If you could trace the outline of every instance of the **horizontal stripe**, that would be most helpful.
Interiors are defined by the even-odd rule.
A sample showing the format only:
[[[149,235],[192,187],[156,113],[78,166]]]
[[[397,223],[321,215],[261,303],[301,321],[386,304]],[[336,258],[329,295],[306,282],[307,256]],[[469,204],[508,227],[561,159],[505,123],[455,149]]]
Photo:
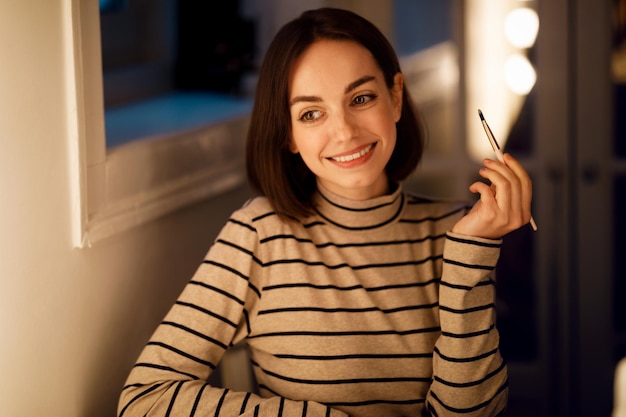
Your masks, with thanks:
[[[442,336],[444,336],[454,338],[469,338],[483,335],[488,334],[493,330],[495,329],[495,325],[493,323],[488,329],[472,332],[461,334],[454,333],[442,331]]]
[[[476,287],[487,286],[495,286],[495,282],[491,279],[481,281],[476,284],[475,287],[449,283],[450,282],[441,281],[441,286],[456,289],[469,291]]]
[[[133,384],[129,384],[124,386],[122,389],[122,391],[123,391],[130,388],[139,388],[147,386],[151,385],[150,384],[134,383]]]
[[[508,379],[501,385],[493,396],[489,399],[474,406],[466,408],[456,408],[451,406],[444,403],[432,389],[431,392],[431,396],[443,407],[447,410],[456,413],[462,414],[466,414],[474,412],[489,405],[489,404],[505,390],[508,388]]]
[[[227,222],[238,225],[248,229],[251,231],[256,233],[257,232],[256,228],[251,225],[247,224],[237,220],[231,218],[227,220],[229,221]]]
[[[186,376],[194,380],[196,380],[200,379],[199,377],[190,373],[185,372],[177,370],[173,368],[167,366],[150,363],[139,362],[134,365],[134,368],[137,368],[142,367],[156,369],[164,371],[166,371]]]
[[[254,258],[254,254],[252,251],[237,244],[221,238],[219,238],[214,242],[217,244],[222,244],[233,248],[253,258]],[[240,275],[243,277],[247,279],[248,278],[244,275]]]
[[[274,211],[271,211],[264,213],[253,218],[252,221],[253,223],[258,222],[268,217],[277,216],[277,215]]]
[[[332,221],[330,218],[324,216],[322,213],[318,212],[317,213],[323,220],[334,226],[345,230],[354,231],[366,231],[376,229],[387,225],[391,223],[397,219],[401,213],[403,207],[401,205],[393,216],[386,220],[379,223],[367,226],[347,226],[337,222]]]
[[[464,358],[453,357],[442,354],[440,350],[435,346],[434,351],[440,358],[448,362],[464,363],[478,361],[486,358],[494,355],[499,351],[498,347],[492,350],[476,356]]]
[[[431,352],[427,353],[401,354],[357,354],[335,355],[304,355],[282,354],[273,354],[274,357],[285,359],[304,360],[325,361],[348,360],[377,359],[375,360],[384,359],[402,359],[431,358],[434,354]]]
[[[172,346],[161,342],[153,341],[149,341],[146,346],[154,346],[162,348],[168,350],[177,354],[193,361],[199,363],[212,369],[215,369],[216,365],[210,362],[197,357],[190,354]]]
[[[430,382],[432,378],[430,376],[426,377],[410,377],[376,378],[359,378],[339,379],[319,380],[296,378],[283,375],[264,369],[256,362],[252,361],[253,365],[265,374],[281,380],[293,383],[308,385],[326,385],[330,386],[339,385],[357,384],[388,383],[422,382]]]
[[[249,287],[260,297],[260,292],[253,284],[249,282],[249,277],[245,274],[225,264],[216,262],[212,260],[204,260],[203,263],[204,264],[212,265],[224,270],[228,271],[247,282]],[[240,246],[236,248],[241,249]],[[249,254],[251,252],[245,251]]]
[[[320,226],[326,226],[326,222],[325,224],[324,222],[317,220],[306,223],[303,223],[302,225],[304,229],[309,229],[314,228]]]
[[[244,305],[244,301],[238,298],[230,293],[226,291],[206,283],[194,280],[193,280],[188,283],[191,285],[196,285],[220,294],[234,301],[238,304],[243,306]]]
[[[131,405],[136,401],[153,391],[159,388],[164,383],[157,383],[144,391],[140,393],[131,399],[120,412],[118,417],[123,417],[123,416],[130,405]]]
[[[388,285],[376,287],[365,287],[361,285],[355,285],[343,287],[336,285],[317,285],[306,282],[300,283],[290,283],[280,284],[263,287],[263,292],[268,291],[281,289],[300,288],[309,288],[319,290],[334,290],[343,291],[364,290],[368,292],[373,292],[389,290],[404,289],[429,286],[430,285],[440,283],[440,278],[435,278],[428,281],[403,284]]]
[[[218,314],[204,308],[191,303],[180,301],[176,301],[175,304],[176,305],[182,306],[194,309],[207,315],[215,318],[227,324],[232,327],[238,327],[235,323],[224,317]]]
[[[444,258],[443,261],[445,264],[449,264],[469,269],[475,269],[491,271],[495,268],[495,266],[491,266],[475,264],[469,264],[456,261],[450,259]]]
[[[455,309],[450,307],[444,306],[440,306],[440,310],[456,314],[466,314],[481,311],[487,310],[491,309],[495,307],[495,303],[490,303],[490,304],[462,309]]]
[[[373,206],[360,208],[343,206],[331,200],[322,193],[320,191],[319,195],[328,203],[332,206],[339,208],[345,211],[352,212],[362,212],[375,211],[380,209],[386,207],[396,204],[398,199],[400,198],[404,199],[403,194],[399,194],[392,200],[388,202]]]
[[[502,244],[500,243],[491,243],[473,240],[465,239],[449,235],[447,235],[447,239],[451,241],[466,244],[484,247],[491,248],[501,248]]]
[[[313,244],[316,248],[321,249],[331,247],[343,249],[350,248],[380,247],[383,246],[394,246],[418,244],[431,241],[442,239],[446,237],[446,235],[442,234],[427,236],[421,238],[397,240],[347,243],[336,243],[332,242],[314,243],[312,239],[308,238],[300,238],[294,235],[288,234],[280,234],[267,237],[260,240],[261,245],[278,240],[292,240],[301,243],[308,243]]]
[[[203,263],[215,266],[221,269],[228,271],[247,282],[250,289],[252,289],[260,298],[260,291],[249,281],[249,277],[245,274],[228,265],[214,261],[209,259],[204,259]],[[251,257],[254,262],[258,264],[262,264],[262,262],[252,254],[252,252],[240,246],[222,239],[218,239],[215,244],[220,243],[233,248]]]
[[[163,321],[161,324],[165,326],[169,326],[174,327],[189,333],[197,337],[201,338],[214,344],[220,347],[225,350],[229,347],[220,341],[209,336],[203,334],[190,328],[180,324],[174,322],[168,321]]]
[[[357,265],[352,265],[345,263],[330,265],[320,261],[308,261],[301,259],[282,259],[268,262],[262,264],[263,267],[267,267],[277,265],[302,264],[307,266],[322,267],[332,270],[347,268],[354,270],[359,270],[379,268],[393,268],[405,266],[412,266],[424,264],[424,263],[437,260],[442,258],[441,254],[435,256],[431,256],[424,259],[401,262],[380,263]]]
[[[482,378],[478,380],[474,381],[469,381],[461,383],[458,383],[445,380],[442,378],[435,375],[434,380],[444,385],[455,388],[467,388],[476,386],[484,384],[488,380],[493,377],[501,373],[506,366],[503,361],[500,366],[495,370],[487,374]]]
[[[374,312],[376,311],[388,314],[399,312],[426,309],[431,309],[437,307],[439,303],[434,303],[432,304],[422,305],[406,306],[389,309],[382,309],[378,307],[350,308],[332,308],[310,307],[289,307],[272,309],[259,311],[258,315],[292,312],[309,312],[332,313],[361,313]]]
[[[438,332],[442,329],[438,326],[434,327],[407,330],[403,331],[391,330],[369,331],[348,331],[326,332],[302,331],[295,331],[273,332],[249,336],[251,338],[273,337],[302,336],[312,336],[335,337],[358,336],[369,336],[394,335],[400,335],[402,336],[416,334]]]

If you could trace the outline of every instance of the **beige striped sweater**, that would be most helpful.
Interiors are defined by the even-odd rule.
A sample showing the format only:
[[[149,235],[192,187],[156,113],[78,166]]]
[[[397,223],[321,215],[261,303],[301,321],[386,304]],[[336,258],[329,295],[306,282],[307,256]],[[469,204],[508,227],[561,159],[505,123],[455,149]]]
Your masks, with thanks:
[[[255,198],[231,216],[195,274],[141,353],[121,393],[118,412],[120,417],[143,416],[357,416],[361,417],[428,416],[496,416],[503,412],[508,396],[507,368],[499,352],[499,336],[495,326],[493,270],[499,255],[501,241],[470,238],[447,232],[466,210],[465,206],[428,200],[409,195],[398,189],[392,194],[364,202],[346,201],[325,191],[315,196],[316,214],[300,222],[281,221],[264,198]],[[258,393],[235,392],[208,385],[206,381],[226,350],[244,339],[249,347],[259,389]]]

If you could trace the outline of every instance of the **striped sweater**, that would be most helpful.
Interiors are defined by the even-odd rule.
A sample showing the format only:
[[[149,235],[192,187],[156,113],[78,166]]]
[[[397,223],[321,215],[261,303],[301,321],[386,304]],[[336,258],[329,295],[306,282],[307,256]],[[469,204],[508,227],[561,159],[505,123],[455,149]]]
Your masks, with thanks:
[[[447,232],[466,210],[465,206],[427,200],[403,193],[399,187],[393,194],[362,202],[346,201],[325,191],[315,196],[315,214],[300,222],[281,221],[264,197],[255,198],[231,216],[209,251],[206,258],[141,353],[124,386],[119,404],[119,416],[355,416],[497,416],[505,409],[508,393],[507,368],[499,352],[499,337],[495,324],[493,271],[499,255],[501,241],[464,237]],[[207,385],[207,379],[228,348],[244,340],[248,344],[259,393],[244,393]]]

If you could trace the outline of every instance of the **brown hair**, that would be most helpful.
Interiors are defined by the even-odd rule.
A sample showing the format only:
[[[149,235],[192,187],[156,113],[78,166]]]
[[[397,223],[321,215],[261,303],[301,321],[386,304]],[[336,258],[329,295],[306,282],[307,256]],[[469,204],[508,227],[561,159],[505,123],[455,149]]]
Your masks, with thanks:
[[[289,79],[293,64],[310,45],[321,39],[340,40],[350,40],[358,43],[370,51],[382,72],[387,86],[391,89],[394,84],[394,75],[401,71],[398,59],[393,48],[381,32],[369,21],[352,12],[340,9],[324,8],[305,12],[281,28],[270,45],[261,67],[246,145],[246,164],[249,183],[254,191],[267,197],[277,214],[288,217],[303,217],[311,212],[311,197],[316,188],[316,177],[307,167],[299,154],[293,154],[290,150],[291,120],[289,108]],[[403,86],[402,98],[403,102],[400,120],[396,124],[397,137],[395,148],[386,167],[386,173],[390,181],[403,181],[416,167],[422,155],[424,144],[424,133],[407,89]]]

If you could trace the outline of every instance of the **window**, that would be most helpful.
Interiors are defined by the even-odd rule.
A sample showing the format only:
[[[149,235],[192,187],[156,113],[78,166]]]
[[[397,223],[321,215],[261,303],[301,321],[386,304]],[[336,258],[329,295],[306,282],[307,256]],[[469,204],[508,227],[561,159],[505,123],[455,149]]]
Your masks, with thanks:
[[[88,0],[72,0],[65,3],[66,80],[72,187],[73,225],[73,243],[75,247],[86,247],[104,238],[124,231],[174,210],[244,183],[243,150],[248,120],[246,109],[233,105],[228,118],[219,122],[211,121],[155,134],[148,140],[137,140],[107,149],[105,134],[105,114],[102,70],[99,4]],[[122,124],[116,127],[106,126],[111,130],[119,129],[118,134],[128,134],[132,127]],[[134,115],[156,114],[141,112],[142,103],[138,103]],[[158,107],[164,103],[158,101],[149,104]],[[113,113],[113,119],[122,117]]]

